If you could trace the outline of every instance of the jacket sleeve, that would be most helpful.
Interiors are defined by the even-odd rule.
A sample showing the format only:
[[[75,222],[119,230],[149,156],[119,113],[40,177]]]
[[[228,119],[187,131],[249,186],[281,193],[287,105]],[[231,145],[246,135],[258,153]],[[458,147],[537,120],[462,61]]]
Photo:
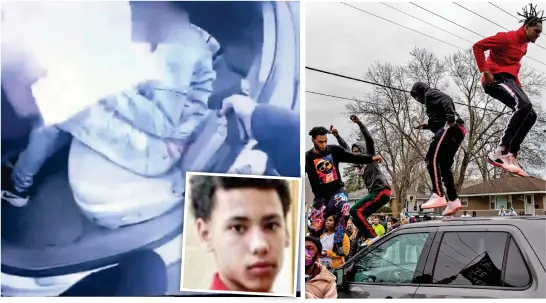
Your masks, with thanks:
[[[501,47],[508,41],[508,34],[504,32],[500,32],[494,36],[488,37],[477,42],[472,47],[475,58],[479,71],[483,72],[488,70],[488,66],[486,64],[485,51]]]
[[[374,162],[372,156],[365,154],[355,154],[341,147],[333,145],[330,145],[331,150],[335,157],[339,158],[339,162],[358,164],[369,164]]]
[[[203,104],[208,105],[208,99],[212,93],[213,87],[213,82],[216,78],[216,74],[212,66],[212,54],[207,49],[203,51],[202,56],[199,58],[194,67],[188,92],[188,100],[199,103]]]
[[[328,283],[325,289],[323,299],[335,299],[338,297],[337,290],[337,286],[336,281],[331,281],[333,282]]]
[[[447,122],[452,123],[456,122],[456,114],[454,104],[452,98],[448,95],[444,93],[440,93],[440,99],[439,101],[445,111]]]
[[[337,139],[339,145],[345,149],[350,150],[350,148],[344,139],[338,134],[338,135],[334,137]]]
[[[296,177],[300,177],[300,117],[298,112],[293,110],[267,104],[260,104],[255,108],[251,118],[251,131],[253,136],[260,145],[262,149],[272,160],[274,167],[281,176]]]
[[[371,135],[368,130],[362,122],[359,122],[358,125],[362,134],[364,137],[366,145],[366,150],[367,154],[371,155],[375,155],[376,153],[375,148],[375,144],[373,139]]]

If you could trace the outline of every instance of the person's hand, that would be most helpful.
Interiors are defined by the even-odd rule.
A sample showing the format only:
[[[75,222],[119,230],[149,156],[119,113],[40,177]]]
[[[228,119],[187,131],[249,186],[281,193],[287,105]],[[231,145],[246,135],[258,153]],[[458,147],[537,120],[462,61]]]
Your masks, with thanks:
[[[330,131],[334,136],[338,136],[338,134],[339,134],[337,129],[332,125],[330,125]]]
[[[351,121],[355,123],[359,123],[360,121],[360,119],[355,115],[351,115],[350,118]]]
[[[491,85],[495,83],[495,79],[493,75],[493,74],[488,71],[484,71],[486,72],[483,72],[484,77],[484,81],[486,85]]]
[[[220,114],[224,116],[228,113],[230,109],[233,109],[238,118],[242,121],[246,130],[248,134],[252,137],[251,132],[251,120],[252,114],[256,108],[257,104],[254,100],[246,96],[240,95],[233,95],[223,100],[222,107]]]
[[[328,255],[327,254],[326,250],[322,250],[321,255],[322,256],[324,257]]]
[[[380,165],[383,161],[383,159],[380,155],[376,155],[372,157],[372,160],[378,162]]]

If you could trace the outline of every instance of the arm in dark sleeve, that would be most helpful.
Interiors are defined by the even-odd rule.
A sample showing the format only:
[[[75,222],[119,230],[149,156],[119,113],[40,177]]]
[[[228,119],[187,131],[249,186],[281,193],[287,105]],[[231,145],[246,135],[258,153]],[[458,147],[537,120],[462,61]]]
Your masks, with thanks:
[[[288,109],[266,104],[260,104],[255,108],[251,118],[251,131],[253,136],[260,145],[265,153],[270,157],[275,168],[281,176],[300,177],[300,121],[298,112]]]
[[[371,155],[375,155],[376,153],[375,148],[375,144],[373,139],[371,135],[368,130],[362,122],[359,122],[358,125],[362,134],[364,137],[366,145],[366,150],[367,154]]]
[[[452,98],[446,94],[442,93],[441,94],[440,103],[445,111],[447,122],[452,123],[456,122],[456,116],[454,104]]]
[[[372,156],[364,154],[356,154],[349,151],[339,146],[331,145],[329,145],[333,154],[339,161],[340,162],[358,164],[369,164],[374,162],[372,158]]]
[[[334,137],[337,139],[339,145],[345,149],[350,150],[350,148],[344,139],[338,134],[338,135]]]
[[[494,36],[488,37],[477,42],[472,47],[475,58],[479,71],[482,72],[489,70],[486,64],[485,51],[500,47],[505,44],[508,40],[507,33],[503,33],[499,33]]]

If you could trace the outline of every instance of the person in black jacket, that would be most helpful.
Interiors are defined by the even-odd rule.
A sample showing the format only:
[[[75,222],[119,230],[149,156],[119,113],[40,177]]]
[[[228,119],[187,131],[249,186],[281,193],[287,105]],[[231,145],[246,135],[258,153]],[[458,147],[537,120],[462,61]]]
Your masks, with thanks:
[[[312,236],[319,237],[323,232],[325,228],[325,221],[329,216],[334,215],[341,218],[338,222],[334,238],[334,252],[341,256],[345,256],[342,247],[343,238],[345,234],[346,224],[349,214],[348,194],[344,187],[339,168],[339,162],[358,164],[367,164],[375,162],[382,162],[381,156],[377,155],[372,156],[364,154],[355,154],[337,145],[327,145],[327,139],[328,129],[321,127],[315,127],[308,133],[312,138],[313,148],[307,151],[305,155],[305,169],[315,198],[312,207],[308,220],[308,227]]]
[[[446,94],[436,89],[430,88],[427,84],[420,82],[416,82],[413,86],[410,93],[413,98],[419,102],[425,105],[429,123],[416,125],[413,128],[420,129],[427,129],[433,132],[434,136],[430,144],[426,157],[427,167],[432,183],[433,194],[429,201],[422,205],[422,209],[438,208],[447,206],[442,215],[445,216],[453,215],[462,208],[457,192],[452,171],[452,167],[456,153],[462,142],[466,134],[464,123],[456,111],[452,98]],[[446,200],[442,186],[442,181],[446,188],[448,202]]]
[[[367,195],[360,199],[351,207],[350,212],[354,224],[358,229],[360,235],[366,239],[372,239],[377,237],[373,228],[368,222],[368,217],[377,211],[390,201],[390,195],[391,195],[389,183],[384,175],[381,171],[377,163],[363,165],[359,164],[355,165],[359,173],[362,177],[365,185],[368,191]],[[364,138],[364,142],[359,141],[353,144],[351,148],[352,152],[356,154],[361,154],[376,155],[375,143],[371,135],[368,130],[356,115],[351,115],[350,119],[359,126],[361,132]],[[341,147],[348,149],[347,143],[338,135],[336,137]]]

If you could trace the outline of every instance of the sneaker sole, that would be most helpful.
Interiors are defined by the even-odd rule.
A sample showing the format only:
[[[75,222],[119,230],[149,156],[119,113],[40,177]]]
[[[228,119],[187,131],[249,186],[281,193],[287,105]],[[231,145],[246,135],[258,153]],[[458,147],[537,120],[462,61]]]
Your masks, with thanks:
[[[461,206],[456,207],[455,209],[448,213],[442,215],[445,216],[451,216],[455,214],[464,207]]]
[[[8,192],[6,191],[1,191],[1,198],[4,202],[5,201],[14,207],[20,208],[25,206],[28,202],[28,200],[20,199],[24,201],[22,201],[14,200],[8,197],[4,197],[5,192]]]
[[[503,165],[498,163],[494,161],[489,158],[488,159],[488,163],[496,167],[498,167],[504,169],[505,169]]]
[[[436,206],[426,206],[422,205],[421,208],[424,209],[428,209],[439,208],[447,206],[447,203],[444,204]]]

